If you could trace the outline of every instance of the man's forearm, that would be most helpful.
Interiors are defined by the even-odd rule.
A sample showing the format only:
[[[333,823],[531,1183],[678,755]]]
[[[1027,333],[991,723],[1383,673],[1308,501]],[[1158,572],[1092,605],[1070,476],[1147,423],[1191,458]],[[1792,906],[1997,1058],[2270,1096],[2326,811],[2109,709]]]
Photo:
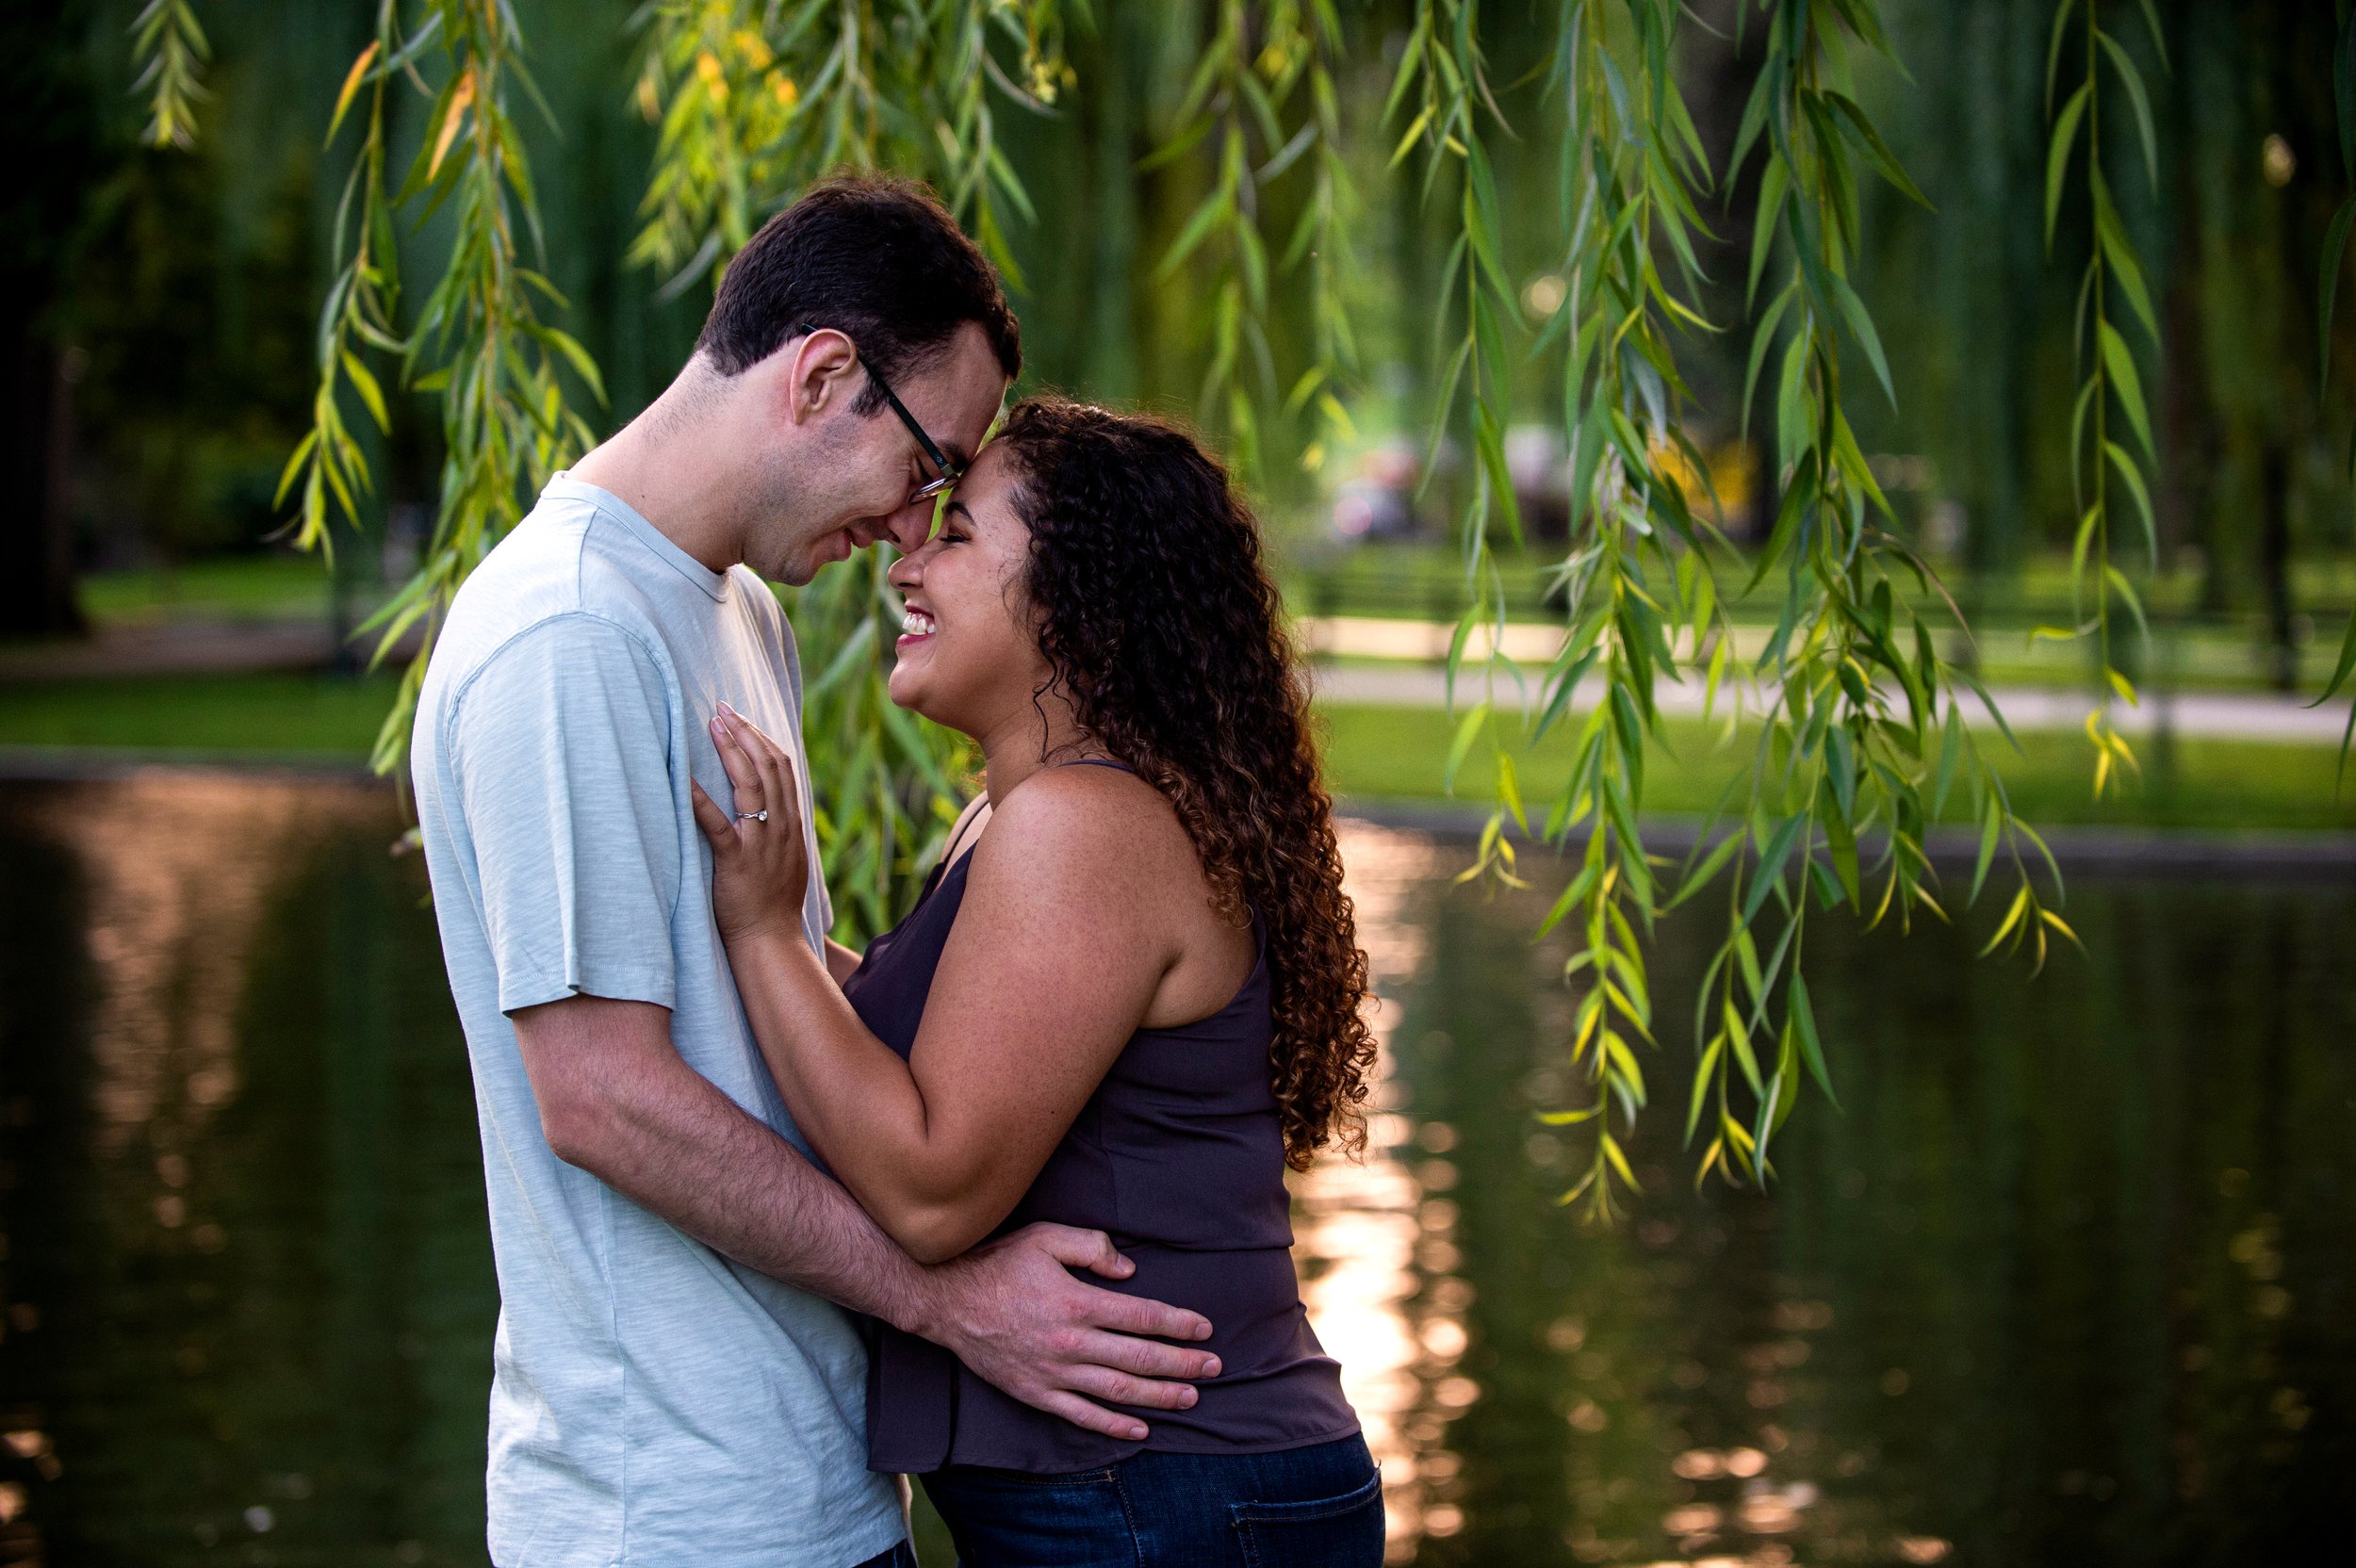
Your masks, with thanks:
[[[833,1182],[680,1059],[672,1042],[668,1010],[653,1004],[581,996],[515,1012],[515,1037],[552,1152],[716,1250],[752,1268],[943,1345],[999,1388],[1091,1429],[1132,1437],[1134,1423],[1080,1396],[1181,1409],[1192,1390],[1155,1379],[1215,1376],[1216,1361],[1137,1335],[1193,1340],[1209,1332],[1198,1315],[1081,1285],[1068,1270],[1078,1266],[1116,1279],[1132,1272],[1101,1233],[1039,1226],[940,1268],[918,1266]]]
[[[670,1065],[642,1071],[606,1096],[589,1129],[559,1152],[696,1239],[754,1269],[843,1305],[913,1331],[923,1320],[924,1271],[869,1218],[841,1185],[816,1169],[779,1135],[750,1117],[706,1079],[672,1055]]]

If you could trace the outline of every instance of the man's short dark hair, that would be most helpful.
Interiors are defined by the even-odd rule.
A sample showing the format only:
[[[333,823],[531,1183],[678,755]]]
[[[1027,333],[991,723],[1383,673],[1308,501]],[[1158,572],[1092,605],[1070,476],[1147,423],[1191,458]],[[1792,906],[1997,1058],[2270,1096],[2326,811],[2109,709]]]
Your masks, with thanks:
[[[874,376],[895,384],[942,356],[962,324],[979,323],[1008,379],[1021,372],[1020,333],[993,269],[927,187],[911,180],[863,172],[838,174],[819,183],[769,220],[729,264],[696,347],[725,374],[733,376],[777,351],[804,322],[845,333]],[[884,406],[873,378],[853,407],[864,416]]]

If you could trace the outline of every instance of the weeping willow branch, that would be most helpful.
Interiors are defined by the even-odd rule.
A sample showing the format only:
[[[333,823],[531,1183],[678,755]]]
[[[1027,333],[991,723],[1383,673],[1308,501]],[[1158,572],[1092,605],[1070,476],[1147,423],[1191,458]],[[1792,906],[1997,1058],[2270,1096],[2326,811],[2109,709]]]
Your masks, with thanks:
[[[530,169],[507,106],[511,85],[536,95],[520,59],[523,41],[504,0],[425,0],[409,28],[400,0],[380,0],[377,34],[349,70],[331,122],[331,142],[361,92],[369,98],[360,143],[335,221],[337,272],[320,316],[312,428],[289,460],[279,495],[299,494],[296,542],[307,548],[330,545],[328,500],[352,524],[369,478],[363,451],[343,417],[343,391],[351,390],[381,431],[391,427],[384,392],[366,357],[371,348],[394,356],[404,388],[438,399],[444,449],[436,518],[421,568],[363,629],[377,633],[375,659],[386,659],[413,629],[423,635],[376,743],[372,763],[381,774],[401,766],[432,640],[460,583],[515,523],[549,476],[587,448],[593,438],[564,375],[602,401],[600,374],[586,350],[540,313],[567,306],[547,277],[525,263],[526,238],[538,251],[539,221]],[[404,335],[394,325],[399,293],[397,220],[449,209],[450,254]],[[429,100],[424,137],[399,189],[386,194],[386,92],[398,80]],[[420,64],[437,68],[442,83],[433,88]]]
[[[1579,869],[1540,926],[1540,936],[1562,923],[1576,938],[1564,976],[1589,976],[1572,1028],[1571,1059],[1595,1089],[1591,1103],[1543,1118],[1556,1126],[1594,1121],[1596,1139],[1588,1168],[1562,1200],[1586,1200],[1595,1218],[1612,1213],[1613,1183],[1634,1184],[1611,1119],[1614,1109],[1629,1129],[1647,1097],[1636,1046],[1653,1043],[1653,1011],[1640,929],[1649,931],[1661,899],[1639,824],[1646,749],[1661,729],[1655,685],[1702,665],[1714,707],[1732,645],[1708,552],[1724,540],[1690,505],[1679,477],[1708,472],[1679,416],[1693,398],[1676,365],[1675,335],[1709,324],[1690,302],[1702,280],[1693,237],[1704,229],[1694,198],[1709,188],[1711,174],[1696,129],[1668,72],[1682,10],[1675,0],[1564,0],[1549,85],[1568,114],[1559,184],[1567,286],[1537,346],[1563,345],[1563,408],[1571,463],[1569,547],[1553,574],[1565,597],[1568,635],[1546,674],[1533,741],[1568,719],[1574,699],[1589,702],[1570,773],[1545,823],[1544,837],[1561,845],[1584,826]],[[1628,33],[1623,51],[1611,37],[1616,12]],[[1675,258],[1678,289],[1662,275],[1661,258]]]
[[[1780,253],[1784,283],[1755,324],[1748,382],[1782,346],[1775,385],[1775,457],[1783,496],[1752,584],[1782,578],[1777,621],[1753,668],[1768,709],[1741,787],[1742,814],[1736,827],[1700,858],[1678,897],[1728,863],[1726,936],[1704,977],[1694,1021],[1703,1061],[1688,1119],[1692,1132],[1715,1109],[1701,1171],[1764,1182],[1772,1176],[1770,1146],[1809,1078],[1832,1093],[1802,963],[1810,900],[1826,909],[1846,906],[1871,923],[1921,911],[1944,919],[1923,840],[1959,777],[1973,798],[1982,839],[1967,903],[1977,898],[2001,850],[2018,885],[1987,951],[2030,943],[2042,963],[2049,932],[2075,939],[2037,890],[2030,857],[2042,859],[2057,890],[2060,878],[2040,839],[2015,815],[2001,779],[1963,723],[1962,691],[1969,688],[2001,729],[2004,721],[1974,676],[1939,655],[1930,622],[1913,607],[1933,589],[1929,570],[1897,533],[1891,510],[1857,445],[1844,406],[1846,364],[1860,360],[1894,404],[1887,360],[1870,314],[1848,279],[1860,244],[1858,178],[1867,172],[1924,202],[1851,90],[1856,48],[1894,60],[1873,0],[1779,0],[1766,8],[1767,56],[1737,137],[1731,170],[1759,145],[1766,151],[1750,270],[1753,289]],[[1737,1114],[1736,1078],[1747,1091],[1748,1117]]]
[[[1772,1142],[1810,1078],[1829,1096],[1830,1077],[1801,961],[1809,903],[1905,922],[1919,908],[1944,919],[1922,844],[1957,781],[1972,795],[1984,836],[1970,897],[1976,897],[2002,850],[2018,884],[1989,950],[2069,931],[2038,893],[2027,858],[2043,852],[1963,723],[1957,687],[1977,683],[1940,655],[1914,597],[1932,590],[1928,571],[1901,539],[1845,415],[1844,362],[1861,359],[1886,397],[1892,384],[1872,318],[1848,280],[1859,246],[1858,175],[1866,172],[1922,200],[1850,89],[1852,52],[1890,53],[1870,0],[1763,4],[1768,53],[1737,136],[1727,176],[1765,152],[1748,287],[1779,274],[1754,329],[1743,414],[1771,356],[1781,506],[1746,593],[1779,580],[1778,622],[1742,669],[1715,567],[1731,553],[1687,489],[1708,468],[1682,428],[1693,400],[1675,354],[1682,332],[1713,330],[1696,306],[1708,158],[1671,74],[1681,9],[1669,0],[1563,0],[1551,75],[1568,116],[1561,188],[1567,287],[1538,345],[1562,347],[1573,514],[1569,547],[1555,575],[1567,601],[1565,643],[1547,671],[1532,729],[1540,735],[1584,707],[1571,774],[1542,831],[1560,845],[1583,827],[1579,869],[1540,926],[1575,934],[1565,975],[1586,983],[1566,1043],[1593,1099],[1546,1119],[1594,1128],[1593,1155],[1565,1199],[1604,1218],[1634,1179],[1621,1141],[1647,1098],[1638,1050],[1655,1036],[1642,934],[1657,915],[1725,880],[1726,934],[1695,996],[1697,1073],[1687,1117],[1688,1140],[1707,1135],[1695,1177],[1766,1183]],[[1449,771],[1485,743],[1497,766],[1497,796],[1471,875],[1517,881],[1509,823],[1529,826],[1495,699],[1519,674],[1502,656],[1503,594],[1488,538],[1494,521],[1519,541],[1503,451],[1505,328],[1513,303],[1482,134],[1505,123],[1486,79],[1473,0],[1420,5],[1391,99],[1394,115],[1414,106],[1397,157],[1424,146],[1426,191],[1452,185],[1460,234],[1444,276],[1463,327],[1445,361],[1433,441],[1465,406],[1478,460],[1460,534],[1469,604],[1450,649],[1451,683],[1475,661],[1482,694],[1460,717]],[[1666,897],[1643,845],[1645,750],[1661,739],[1660,681],[1701,682],[1706,711],[1755,686],[1761,707],[1749,761]]]
[[[1433,351],[1445,366],[1433,401],[1426,476],[1435,471],[1438,450],[1465,407],[1477,455],[1468,499],[1456,520],[1465,607],[1451,638],[1446,668],[1451,706],[1470,658],[1478,673],[1479,697],[1459,717],[1446,767],[1448,785],[1477,744],[1496,764],[1498,797],[1465,880],[1492,874],[1517,885],[1515,848],[1503,828],[1508,816],[1526,828],[1527,820],[1497,704],[1500,690],[1519,684],[1520,675],[1504,654],[1505,584],[1489,544],[1492,524],[1501,524],[1517,546],[1521,538],[1520,518],[1503,451],[1503,432],[1510,411],[1505,330],[1517,302],[1503,266],[1504,222],[1484,142],[1484,125],[1511,134],[1487,78],[1477,0],[1420,0],[1383,117],[1388,122],[1415,107],[1390,161],[1394,170],[1420,146],[1424,153],[1423,199],[1448,198],[1457,235],[1443,272]]]
[[[2070,580],[2075,626],[2036,629],[2032,638],[2093,639],[2103,687],[2083,727],[2096,753],[2093,791],[2098,798],[2139,767],[2112,716],[2113,699],[2136,706],[2137,691],[2118,664],[2113,602],[2125,606],[2147,647],[2151,636],[2139,597],[2113,560],[2114,514],[2113,475],[2132,500],[2152,567],[2157,562],[2155,514],[2143,464],[2157,462],[2148,408],[2134,353],[2111,318],[2113,296],[2124,302],[2155,348],[2159,327],[2143,269],[2121,221],[2103,168],[2102,124],[2104,74],[2113,76],[2129,99],[2150,177],[2157,187],[2157,143],[2148,93],[2135,62],[2101,23],[2102,0],[2060,0],[2048,51],[2048,112],[2073,14],[2080,20],[2083,80],[2053,118],[2045,187],[2046,244],[2051,253],[2073,150],[2083,133],[2085,172],[2092,223],[2092,244],[2078,300],[2075,348],[2083,374],[2071,419],[2070,455],[2073,498],[2081,511],[2073,540]],[[2111,435],[2114,408],[2141,449],[2141,458]],[[2141,0],[2151,37],[2165,65],[2165,44],[2151,0]]]
[[[149,118],[142,139],[149,146],[188,148],[194,143],[196,104],[206,95],[202,83],[203,67],[210,60],[210,48],[190,0],[149,0],[132,24],[134,59],[139,70],[131,91],[149,94]]]
[[[1158,265],[1157,282],[1168,282],[1199,254],[1211,257],[1210,358],[1199,401],[1204,417],[1224,433],[1236,467],[1247,476],[1262,471],[1264,433],[1277,400],[1278,372],[1268,335],[1271,267],[1263,228],[1263,191],[1307,157],[1314,187],[1275,271],[1288,274],[1307,262],[1314,357],[1284,400],[1285,414],[1297,414],[1314,400],[1326,431],[1349,439],[1355,433],[1336,389],[1355,367],[1355,344],[1341,300],[1349,253],[1347,221],[1353,200],[1339,142],[1340,119],[1331,68],[1343,36],[1332,0],[1280,0],[1256,8],[1238,0],[1220,0],[1215,27],[1175,117],[1176,130],[1142,167],[1168,165],[1207,144],[1215,150],[1218,167],[1211,190],[1192,212]],[[1302,460],[1312,469],[1321,465],[1326,446],[1321,435],[1309,442]],[[1289,130],[1287,113],[1304,86],[1309,106]]]

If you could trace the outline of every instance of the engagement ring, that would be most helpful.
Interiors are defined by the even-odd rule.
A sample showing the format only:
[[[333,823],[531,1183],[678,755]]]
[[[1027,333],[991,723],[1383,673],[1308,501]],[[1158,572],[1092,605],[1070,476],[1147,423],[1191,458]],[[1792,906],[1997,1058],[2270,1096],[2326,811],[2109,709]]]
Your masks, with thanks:
[[[736,814],[736,820],[741,822],[747,820],[765,823],[768,819],[770,813],[765,809],[754,812],[740,812]]]

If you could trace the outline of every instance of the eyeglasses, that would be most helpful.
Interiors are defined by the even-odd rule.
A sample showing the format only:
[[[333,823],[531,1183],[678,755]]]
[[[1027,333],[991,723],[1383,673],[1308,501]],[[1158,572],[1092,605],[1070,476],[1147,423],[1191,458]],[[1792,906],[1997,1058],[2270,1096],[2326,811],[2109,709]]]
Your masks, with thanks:
[[[908,505],[937,498],[950,488],[962,477],[965,466],[952,462],[914,417],[872,364],[866,364],[868,375],[935,469],[938,477],[918,486],[908,498]],[[807,335],[820,329],[815,324],[806,321],[799,324],[797,335]]]

